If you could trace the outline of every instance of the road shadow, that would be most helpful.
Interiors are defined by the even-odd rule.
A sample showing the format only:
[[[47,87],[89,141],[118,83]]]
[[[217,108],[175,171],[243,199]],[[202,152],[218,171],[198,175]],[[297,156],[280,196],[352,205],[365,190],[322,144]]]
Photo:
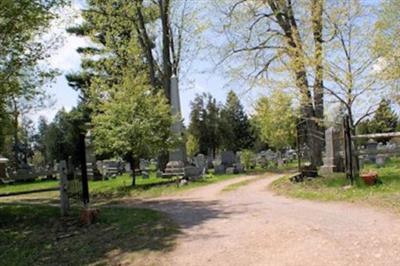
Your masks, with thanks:
[[[104,207],[100,209],[100,217],[97,222],[89,226],[83,226],[78,223],[79,209],[73,209],[70,217],[60,219],[59,208],[47,205],[11,203],[0,203],[0,248],[1,252],[0,259],[4,265],[90,265],[94,264],[109,265],[118,265],[119,259],[127,255],[132,256],[132,263],[154,253],[159,255],[173,250],[177,236],[181,233],[178,225],[163,213],[154,210],[138,208]]]
[[[148,208],[151,209],[164,212],[176,222],[178,223],[181,229],[187,229],[201,224],[212,219],[222,219],[227,218],[234,213],[233,212],[223,208],[219,200],[206,201],[189,199],[166,199],[144,200],[136,199],[136,200],[120,203],[121,206],[130,207]]]

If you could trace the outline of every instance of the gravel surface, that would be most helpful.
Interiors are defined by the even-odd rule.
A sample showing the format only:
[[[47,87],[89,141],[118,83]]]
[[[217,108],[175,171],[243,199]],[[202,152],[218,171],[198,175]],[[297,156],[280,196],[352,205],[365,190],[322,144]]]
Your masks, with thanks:
[[[231,192],[220,192],[223,188],[231,184],[256,177],[242,177],[196,189],[179,196],[158,198],[154,200],[147,200],[138,205],[164,211],[180,224],[183,232],[178,238],[176,248],[151,263],[158,265],[220,265],[319,265],[400,265],[400,218],[396,215],[349,203],[323,203],[294,199],[290,199],[275,195],[267,189],[268,184],[278,177],[278,175],[269,175]],[[139,204],[131,201],[132,206]]]

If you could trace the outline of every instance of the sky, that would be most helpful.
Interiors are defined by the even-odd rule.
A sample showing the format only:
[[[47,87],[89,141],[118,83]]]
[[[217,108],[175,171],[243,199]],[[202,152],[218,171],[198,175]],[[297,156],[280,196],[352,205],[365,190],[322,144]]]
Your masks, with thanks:
[[[52,106],[30,115],[30,116],[36,122],[40,116],[44,116],[50,122],[59,110],[63,108],[68,111],[78,104],[78,93],[68,86],[65,74],[80,70],[80,55],[75,51],[79,47],[84,47],[90,44],[88,39],[70,35],[65,32],[66,25],[79,24],[82,20],[79,15],[79,11],[84,5],[84,0],[72,0],[72,8],[68,8],[64,12],[70,15],[73,13],[77,16],[71,21],[65,23],[54,25],[49,32],[56,32],[63,35],[64,39],[63,44],[51,54],[53,55],[48,59],[50,65],[58,69],[61,73],[50,87],[48,91],[52,96],[54,103]],[[191,66],[179,84],[182,113],[186,126],[188,123],[190,112],[190,102],[194,99],[196,94],[206,93],[210,93],[220,102],[224,102],[228,91],[232,89],[239,94],[243,105],[245,106],[246,111],[250,112],[255,93],[244,93],[245,89],[231,87],[227,86],[228,81],[222,73],[215,71],[214,65],[210,63],[212,61],[207,59],[207,51],[201,51],[197,58],[192,62]]]

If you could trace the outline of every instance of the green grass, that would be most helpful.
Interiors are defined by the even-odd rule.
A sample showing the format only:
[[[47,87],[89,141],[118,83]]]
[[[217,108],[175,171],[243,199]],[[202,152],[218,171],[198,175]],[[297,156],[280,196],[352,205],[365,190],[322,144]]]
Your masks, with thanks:
[[[400,158],[393,158],[384,165],[386,166],[378,168],[376,165],[366,165],[363,170],[365,171],[372,170],[377,171],[382,184],[373,186],[366,186],[362,180],[358,179],[353,187],[347,187],[349,183],[344,174],[335,174],[314,179],[310,181],[305,181],[302,183],[291,183],[286,176],[275,181],[271,184],[271,188],[278,193],[293,197],[313,200],[328,201],[339,201],[362,202],[370,205],[389,208],[400,214]]]
[[[249,179],[234,183],[229,185],[222,189],[222,192],[231,192],[236,190],[240,188],[258,180],[260,178],[252,178],[254,179]]]
[[[171,250],[174,245],[174,240],[179,231],[176,225],[163,214],[152,210],[132,208],[102,207],[98,222],[90,226],[81,226],[76,222],[77,210],[74,211],[74,218],[61,220],[59,216],[59,208],[41,205],[9,204],[0,204],[0,265],[86,265],[90,264],[103,265],[109,265],[115,256],[128,256],[131,263],[136,263],[156,257],[161,256],[163,252]]]
[[[97,181],[89,181],[89,186],[90,196],[92,200],[116,198],[127,196],[142,197],[154,197],[179,193],[186,190],[241,176],[242,175],[230,175],[226,174],[222,175],[216,175],[210,174],[199,180],[190,182],[186,185],[179,187],[177,185],[173,180],[169,179],[157,178],[153,172],[148,179],[144,179],[140,176],[136,178],[136,187],[131,186],[132,181],[129,175],[125,174],[114,179]],[[0,186],[0,193],[6,193],[24,191],[35,190],[41,188],[49,188],[58,186],[58,180],[54,180],[52,181],[38,181],[26,183],[19,183]],[[31,195],[41,195],[55,198],[58,195],[57,192],[45,192]],[[258,170],[247,174],[260,174]]]

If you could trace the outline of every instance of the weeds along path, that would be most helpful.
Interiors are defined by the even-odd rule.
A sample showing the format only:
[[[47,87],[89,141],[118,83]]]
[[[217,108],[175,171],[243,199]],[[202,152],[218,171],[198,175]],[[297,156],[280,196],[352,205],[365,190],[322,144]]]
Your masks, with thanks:
[[[400,265],[400,218],[392,214],[348,203],[324,203],[285,198],[274,194],[267,189],[268,185],[280,175],[270,174],[262,178],[255,176],[246,176],[218,183],[192,190],[180,196],[159,198],[139,203],[127,200],[126,204],[151,208],[166,212],[180,224],[183,233],[178,237],[176,248],[157,259],[157,265]],[[257,178],[257,179],[229,192],[220,193],[224,188],[235,183]]]

